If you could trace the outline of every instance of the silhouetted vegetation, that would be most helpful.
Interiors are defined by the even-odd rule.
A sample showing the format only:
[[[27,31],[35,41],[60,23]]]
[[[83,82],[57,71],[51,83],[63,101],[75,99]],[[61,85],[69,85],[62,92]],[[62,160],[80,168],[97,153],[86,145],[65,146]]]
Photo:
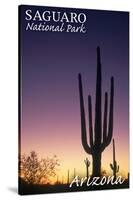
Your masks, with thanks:
[[[53,185],[47,184],[43,185],[45,184],[28,184],[23,180],[21,178],[19,182],[21,186],[20,188],[19,186],[19,194],[24,194],[22,195],[31,194],[38,194],[49,193],[66,192],[70,192],[87,191],[98,190],[115,189],[127,188],[129,187],[129,183],[128,180],[124,180],[126,181],[122,184],[112,185],[111,184],[100,186],[93,185],[93,186],[88,187],[85,185],[81,186],[83,187],[77,187],[75,184],[74,186],[70,188],[69,185],[64,183],[65,184],[60,183]]]
[[[101,177],[106,176],[107,176],[107,173],[105,169],[102,169],[101,172]]]
[[[87,157],[84,161],[86,168],[86,174],[87,180],[89,176],[89,172],[90,162],[88,158]]]
[[[89,94],[88,99],[88,103],[89,123],[89,132],[90,144],[88,144],[87,139],[86,121],[85,116],[84,100],[83,96],[83,92],[82,79],[81,74],[78,75],[79,87],[80,106],[81,120],[81,128],[82,144],[84,149],[87,153],[92,155],[93,163],[92,170],[93,168],[93,176],[97,176],[100,177],[101,175],[101,161],[102,153],[105,149],[110,143],[112,138],[113,130],[113,119],[114,89],[114,79],[115,78],[111,77],[110,98],[110,99],[109,122],[107,124],[108,106],[108,94],[106,91],[105,94],[104,112],[103,125],[103,129],[102,126],[102,105],[101,107],[102,101],[102,81],[101,64],[100,51],[100,47],[97,47],[97,68],[96,89],[96,94],[95,113],[95,117],[94,128],[93,130],[92,115],[92,106],[91,97]]]
[[[113,176],[115,177],[116,180],[116,176],[119,171],[119,165],[117,163],[115,153],[115,142],[113,138],[113,163],[110,164],[110,166],[113,172]]]
[[[54,177],[56,174],[57,166],[59,166],[59,162],[56,155],[52,158],[46,157],[48,158],[43,158],[39,159],[35,151],[33,151],[29,154],[31,155],[22,155],[22,157],[20,159],[20,176],[26,183],[31,184],[36,184],[49,183],[49,179],[50,177]]]

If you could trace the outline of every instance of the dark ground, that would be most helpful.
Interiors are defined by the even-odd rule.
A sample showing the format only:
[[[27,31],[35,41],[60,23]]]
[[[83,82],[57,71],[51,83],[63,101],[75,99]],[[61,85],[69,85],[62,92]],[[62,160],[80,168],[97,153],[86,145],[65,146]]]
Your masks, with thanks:
[[[91,186],[87,187],[86,185],[81,186],[83,187],[78,187],[74,185],[73,185],[70,189],[68,184],[64,184],[48,185],[50,184],[44,185],[32,185],[28,184],[21,179],[20,181],[19,179],[19,194],[22,195],[39,194],[52,193],[69,192],[87,191],[100,190],[116,189],[120,189],[129,188],[129,181],[127,180],[125,180],[123,184],[119,184],[115,185],[108,184],[108,185],[106,184],[102,186]]]

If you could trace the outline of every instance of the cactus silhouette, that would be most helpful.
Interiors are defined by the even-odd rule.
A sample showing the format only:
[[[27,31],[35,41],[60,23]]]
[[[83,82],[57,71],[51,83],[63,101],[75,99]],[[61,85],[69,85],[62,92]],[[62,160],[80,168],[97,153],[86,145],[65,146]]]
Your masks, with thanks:
[[[81,124],[81,136],[82,144],[84,149],[87,153],[92,155],[93,165],[92,171],[92,176],[101,176],[101,163],[102,153],[105,149],[110,143],[112,138],[113,130],[113,114],[114,94],[114,79],[115,78],[111,77],[110,96],[110,97],[109,119],[107,123],[108,109],[108,94],[106,91],[105,94],[104,110],[103,125],[103,129],[102,126],[102,101],[101,103],[102,97],[102,83],[101,64],[100,51],[100,47],[97,47],[97,68],[96,89],[96,93],[95,112],[95,116],[94,129],[93,131],[92,114],[92,106],[91,97],[89,94],[88,99],[88,104],[89,124],[89,134],[90,144],[88,144],[87,139],[86,123],[85,114],[84,101],[83,94],[82,79],[81,74],[78,75],[79,87],[80,106]]]
[[[84,162],[86,166],[86,176],[88,180],[89,174],[89,170],[90,162],[88,158],[87,157],[84,161]]]
[[[113,138],[113,164],[110,164],[110,166],[113,172],[114,179],[116,179],[116,175],[119,171],[119,165],[117,165],[117,163],[115,155],[115,142]]]

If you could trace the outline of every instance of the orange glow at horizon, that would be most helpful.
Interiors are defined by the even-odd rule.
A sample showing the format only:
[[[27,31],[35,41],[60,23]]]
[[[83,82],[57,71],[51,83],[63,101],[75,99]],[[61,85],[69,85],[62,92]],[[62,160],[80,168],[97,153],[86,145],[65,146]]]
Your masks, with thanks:
[[[86,170],[84,162],[84,158],[88,157],[91,163],[89,170],[90,175],[92,172],[92,157],[86,153],[85,152],[83,148],[81,143],[80,134],[75,138],[75,134],[74,133],[73,138],[69,133],[69,136],[66,132],[65,135],[63,132],[63,137],[61,138],[56,137],[50,138],[51,139],[45,137],[45,140],[36,137],[32,137],[32,140],[28,141],[28,138],[26,142],[22,137],[22,141],[21,154],[25,154],[23,153],[29,154],[32,150],[36,151],[39,157],[51,157],[55,154],[59,160],[60,166],[58,167],[57,174],[54,178],[51,179],[51,183],[54,184],[57,180],[57,175],[58,177],[58,181],[61,182],[66,183],[67,182],[67,178],[68,168],[70,171],[70,180],[74,173],[74,167],[76,170],[76,175],[77,175],[81,177],[85,177],[86,175]],[[129,171],[129,159],[128,154],[129,156],[128,147],[128,138],[125,139],[127,140],[122,140],[122,139],[119,141],[117,136],[115,141],[116,145],[116,157],[117,163],[120,167],[120,171],[119,171],[118,175],[121,175],[127,178],[127,175]],[[105,170],[107,174],[108,174],[112,175],[112,171],[110,167],[110,162],[111,164],[113,159],[112,156],[112,143],[110,143],[110,145],[106,148],[102,154],[102,170]],[[55,134],[56,136],[56,131]]]

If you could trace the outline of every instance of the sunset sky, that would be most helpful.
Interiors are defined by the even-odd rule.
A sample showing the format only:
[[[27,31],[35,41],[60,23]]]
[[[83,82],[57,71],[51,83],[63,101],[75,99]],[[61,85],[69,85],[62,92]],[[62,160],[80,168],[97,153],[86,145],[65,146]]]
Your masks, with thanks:
[[[100,46],[101,50],[102,72],[102,103],[104,103],[104,91],[110,92],[110,76],[114,76],[115,84],[114,88],[115,92],[114,101],[114,125],[113,138],[115,138],[116,148],[116,157],[117,161],[120,166],[120,173],[127,176],[129,164],[129,157],[128,153],[129,147],[129,125],[128,110],[129,102],[128,97],[129,93],[128,88],[128,84],[129,46],[128,42],[129,38],[128,27],[128,12],[114,12],[90,10],[83,11],[87,16],[87,21],[85,25],[87,29],[87,33],[67,33],[43,32],[25,31],[23,27],[21,34],[21,59],[22,91],[21,146],[21,153],[28,153],[33,150],[37,152],[39,156],[50,157],[56,153],[60,161],[59,179],[62,179],[62,174],[66,179],[68,167],[70,169],[70,173],[73,174],[73,169],[76,168],[77,174],[85,175],[85,168],[84,159],[88,157],[92,164],[91,155],[86,154],[82,146],[81,141],[80,110],[79,102],[78,79],[79,71],[82,75],[86,116],[86,121],[88,122],[87,95],[92,94],[93,118],[94,119],[95,92],[96,82],[96,47]],[[108,173],[112,173],[109,165],[112,161],[112,142],[105,150],[102,156],[102,166]],[[23,7],[21,17],[22,17],[21,26],[25,27],[24,12],[25,7]],[[56,8],[48,8],[48,10],[59,10]],[[73,9],[67,9],[67,12],[73,11]],[[81,10],[76,11],[81,13]],[[64,11],[62,8],[60,11]],[[87,130],[88,132],[88,123]]]

